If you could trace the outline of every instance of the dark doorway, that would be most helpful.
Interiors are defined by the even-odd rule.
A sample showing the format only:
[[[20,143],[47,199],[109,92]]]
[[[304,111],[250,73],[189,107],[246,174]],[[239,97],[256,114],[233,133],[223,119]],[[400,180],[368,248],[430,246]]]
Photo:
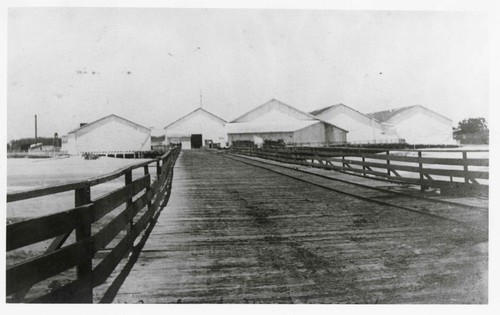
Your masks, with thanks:
[[[191,147],[194,149],[203,147],[202,146],[202,135],[200,134],[192,134],[191,137]]]

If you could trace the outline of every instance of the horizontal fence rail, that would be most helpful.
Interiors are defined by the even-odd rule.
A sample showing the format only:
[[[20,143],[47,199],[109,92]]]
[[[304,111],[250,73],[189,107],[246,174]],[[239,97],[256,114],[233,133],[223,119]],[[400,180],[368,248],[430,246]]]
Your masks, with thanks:
[[[94,303],[93,288],[104,283],[123,258],[132,250],[136,239],[153,221],[168,201],[173,177],[173,168],[180,151],[180,147],[176,147],[160,157],[120,169],[109,174],[82,181],[7,194],[7,203],[43,196],[50,196],[59,192],[75,191],[75,207],[65,211],[8,224],[6,229],[7,235],[7,252],[48,240],[53,240],[44,253],[21,262],[7,268],[6,279],[6,292],[9,302],[61,303]],[[33,285],[76,267],[76,279],[43,295],[25,299]],[[90,187],[124,176],[124,186],[92,200]],[[108,222],[101,226],[97,232],[92,233],[92,225],[117,208],[120,212]],[[93,267],[93,260],[97,252],[112,244],[117,243],[112,246],[105,256],[97,265]],[[132,179],[132,171],[143,168],[145,174],[137,179]],[[71,233],[75,233],[75,242],[64,246]],[[156,178],[152,180],[151,167],[155,168]],[[124,204],[124,209],[119,208]]]
[[[487,155],[489,150],[437,150],[433,149],[423,150],[399,149],[395,150],[343,147],[328,148],[324,147],[232,147],[232,153],[253,156],[280,162],[338,171],[366,177],[388,180],[394,182],[419,185],[423,191],[430,187],[440,188],[442,193],[448,194],[457,193],[478,192],[487,194],[489,182],[489,158],[471,156],[476,155]]]

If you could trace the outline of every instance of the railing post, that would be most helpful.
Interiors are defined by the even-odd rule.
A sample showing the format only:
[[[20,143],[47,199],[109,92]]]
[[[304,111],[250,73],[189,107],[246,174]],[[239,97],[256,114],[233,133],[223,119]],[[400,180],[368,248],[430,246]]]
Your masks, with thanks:
[[[132,183],[132,170],[128,170],[125,174],[125,186],[126,186]],[[126,202],[126,207],[128,208],[131,204],[132,206],[132,196],[129,197]],[[131,219],[129,223],[129,224],[128,228],[131,229],[133,225],[133,220]]]
[[[149,173],[149,164],[148,164],[144,166],[144,174],[146,177]],[[151,178],[146,187],[146,193],[150,190],[151,182]],[[151,201],[149,202],[148,203],[148,210],[151,207],[152,203]]]
[[[387,174],[389,178],[391,174],[390,165],[390,161],[389,159],[390,151],[386,151],[387,161],[386,160],[387,166]]]
[[[463,158],[463,160],[464,174],[465,172],[464,177],[465,183],[468,184],[470,183],[468,171],[468,167],[467,152],[465,151],[462,152]]]
[[[167,201],[170,197],[170,193],[172,185],[173,177],[173,169],[175,165],[175,161],[176,161],[177,157],[176,155],[172,155],[169,160],[169,166],[167,170],[168,180],[168,188]]]
[[[156,166],[157,180],[159,180],[161,175],[161,171],[160,160],[159,158],[156,162]]]
[[[362,160],[363,164],[362,168],[363,166],[363,171],[367,170],[366,169],[366,167],[364,163],[365,163],[365,157],[363,152],[361,152]],[[366,176],[366,172],[363,172],[363,176],[367,177]]]
[[[80,280],[86,281],[78,299],[79,303],[93,303],[93,293],[91,281],[92,265],[92,255],[87,257],[82,257],[80,262],[77,266],[77,278]],[[83,241],[91,237],[91,224],[89,216],[84,216],[85,220],[77,227],[75,231],[76,237],[76,242]],[[91,203],[90,187],[83,187],[75,190],[75,205],[76,207]]]
[[[422,156],[422,152],[420,151],[418,151],[418,155],[419,169],[419,173],[421,182],[420,184],[421,188],[421,192],[424,192],[427,188],[428,187],[423,184],[424,177],[423,172],[423,164],[421,160]]]
[[[132,170],[128,170],[125,174],[125,186],[126,186],[132,183]],[[126,204],[127,207],[131,205],[132,203],[132,197],[131,197],[127,199]]]
[[[162,166],[166,164],[168,161],[168,156],[162,159]]]

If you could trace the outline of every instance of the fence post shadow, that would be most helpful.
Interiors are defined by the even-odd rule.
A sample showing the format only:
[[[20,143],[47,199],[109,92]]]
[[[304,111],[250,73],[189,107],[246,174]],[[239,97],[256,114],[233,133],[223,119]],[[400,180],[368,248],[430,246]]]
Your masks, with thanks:
[[[172,184],[171,186],[171,181],[173,177],[173,167],[170,170],[168,186],[164,193],[160,198],[165,199],[160,205],[160,207],[154,216],[151,221],[137,245],[132,247],[127,262],[118,275],[107,289],[104,294],[99,303],[112,303],[118,292],[127,278],[136,262],[137,262],[140,254],[149,237],[150,234],[154,228],[159,217],[164,208],[167,204],[170,195]]]

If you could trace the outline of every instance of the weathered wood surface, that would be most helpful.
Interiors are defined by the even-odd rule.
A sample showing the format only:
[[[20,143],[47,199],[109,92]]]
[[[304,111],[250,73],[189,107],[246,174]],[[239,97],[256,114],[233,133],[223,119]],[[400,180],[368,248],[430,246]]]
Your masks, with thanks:
[[[396,303],[487,303],[487,243],[486,225],[479,230],[469,229],[457,224],[401,210],[391,209],[305,183],[203,151],[184,151],[176,164],[171,199],[159,219],[137,261],[114,299],[115,303]]]
[[[378,178],[368,178],[342,172],[335,172],[325,169],[311,167],[279,162],[274,160],[264,159],[257,157],[241,155],[236,155],[237,157],[241,157],[247,160],[253,161],[264,162],[271,165],[279,165],[289,167],[312,174],[316,174],[322,177],[330,178],[384,190],[391,192],[396,192],[413,195],[424,196],[430,199],[438,201],[440,200],[452,202],[457,202],[466,205],[470,205],[474,207],[487,209],[489,204],[488,198],[460,196],[444,196],[437,194],[433,191],[423,194],[410,185],[403,185],[393,182],[388,182],[384,180],[375,180]],[[470,213],[452,210],[458,215],[467,217]],[[332,183],[333,187],[339,188],[338,184]],[[487,221],[487,211],[481,212],[485,215]],[[384,198],[382,194],[380,198]],[[408,203],[407,199],[404,203]],[[395,199],[395,196],[390,197]]]
[[[375,202],[384,203],[388,206],[393,205],[389,209],[401,207],[409,211],[415,211],[420,212],[425,215],[437,216],[456,221],[466,223],[470,226],[486,226],[488,218],[487,203],[483,203],[482,207],[470,207],[463,203],[441,202],[433,198],[424,198],[422,194],[413,192],[403,193],[401,191],[402,186],[397,184],[389,185],[390,189],[385,188],[381,190],[380,186],[383,181],[377,181],[344,173],[334,172],[325,170],[313,171],[319,169],[303,167],[296,167],[292,165],[258,158],[238,156],[238,157],[232,155],[229,157],[238,159],[250,164],[254,163],[272,171],[281,174],[314,184],[315,185],[347,194],[358,196],[362,199],[370,199]],[[362,180],[355,185],[352,184],[356,177]],[[284,168],[276,165],[289,166]],[[376,189],[367,189],[367,187],[372,187]],[[396,193],[399,188],[401,193]]]

